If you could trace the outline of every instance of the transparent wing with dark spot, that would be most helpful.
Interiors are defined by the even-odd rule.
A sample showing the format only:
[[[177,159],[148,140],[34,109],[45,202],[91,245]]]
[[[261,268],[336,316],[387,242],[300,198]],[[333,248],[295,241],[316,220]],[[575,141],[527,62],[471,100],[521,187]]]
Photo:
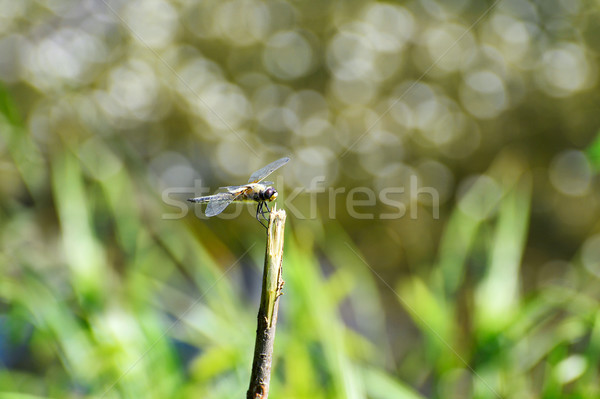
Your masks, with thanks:
[[[205,216],[210,217],[215,216],[221,213],[230,203],[234,201],[239,194],[237,195],[228,191],[227,193],[221,193],[211,196],[205,211]]]
[[[286,164],[290,159],[289,157],[284,157],[267,165],[259,170],[253,173],[250,178],[248,182],[251,183],[256,183],[261,181],[277,169]]]

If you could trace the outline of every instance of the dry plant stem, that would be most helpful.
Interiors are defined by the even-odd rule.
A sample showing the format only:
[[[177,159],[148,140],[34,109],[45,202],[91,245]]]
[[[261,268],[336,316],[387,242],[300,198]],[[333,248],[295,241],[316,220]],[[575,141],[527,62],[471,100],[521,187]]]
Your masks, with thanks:
[[[258,323],[253,364],[249,388],[247,392],[247,399],[264,399],[268,398],[273,349],[276,327],[278,307],[278,299],[281,294],[283,283],[281,271],[283,253],[284,233],[286,214],[284,210],[276,210],[275,205],[271,211],[267,234],[267,239],[261,299],[258,315]]]

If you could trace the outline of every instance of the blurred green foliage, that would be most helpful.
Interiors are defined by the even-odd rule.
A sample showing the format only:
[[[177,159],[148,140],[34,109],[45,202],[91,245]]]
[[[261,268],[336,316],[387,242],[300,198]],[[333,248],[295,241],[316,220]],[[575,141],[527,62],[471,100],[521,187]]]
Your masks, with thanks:
[[[126,1],[0,0],[0,268],[0,396],[4,398],[244,398],[250,375],[265,233],[247,208],[235,208],[219,219],[206,220],[183,200],[247,178],[253,170],[285,154],[293,160],[277,173],[278,205],[289,211],[284,262],[285,295],[281,299],[271,391],[272,398],[599,398],[600,330],[600,216],[598,91],[599,7],[598,2],[505,0],[497,2],[415,0],[406,2],[336,2],[148,0]],[[348,205],[376,193],[373,204]]]

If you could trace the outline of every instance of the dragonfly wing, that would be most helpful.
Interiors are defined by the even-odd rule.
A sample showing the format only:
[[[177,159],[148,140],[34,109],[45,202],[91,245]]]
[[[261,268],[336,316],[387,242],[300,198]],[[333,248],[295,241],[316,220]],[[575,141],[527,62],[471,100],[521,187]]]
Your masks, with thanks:
[[[205,212],[205,216],[210,217],[215,216],[221,213],[230,203],[234,201],[237,196],[230,192],[225,193],[221,193],[213,195],[208,203]]]
[[[213,197],[213,195],[209,195],[211,196],[205,196],[192,198],[188,199],[189,202],[198,203],[206,203],[210,201]]]
[[[251,183],[256,183],[261,181],[277,169],[286,164],[290,159],[289,157],[284,157],[267,165],[259,170],[253,173],[250,178],[248,182]]]
[[[243,189],[246,189],[251,187],[251,185],[249,184],[243,184],[245,185],[232,186],[228,186],[220,187],[220,189],[224,189],[230,192],[237,192]]]

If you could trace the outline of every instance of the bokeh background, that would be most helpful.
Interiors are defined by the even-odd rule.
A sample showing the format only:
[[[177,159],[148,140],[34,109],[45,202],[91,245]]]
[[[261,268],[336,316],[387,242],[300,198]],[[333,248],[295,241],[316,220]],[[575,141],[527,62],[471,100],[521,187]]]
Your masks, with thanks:
[[[281,298],[271,391],[272,398],[596,398],[600,396],[600,262],[599,105],[600,2],[589,0],[313,1],[87,0],[0,0],[0,395],[5,398],[244,398],[250,375],[265,236],[248,207],[227,210],[228,217],[207,219],[184,199],[227,185],[244,183],[253,170],[285,155],[293,160],[275,174],[280,206],[288,209],[284,264],[285,294]],[[411,190],[411,178],[438,193],[439,205],[430,196]],[[348,210],[347,200],[369,200],[368,189],[378,196]],[[378,195],[389,189],[386,203]]]

